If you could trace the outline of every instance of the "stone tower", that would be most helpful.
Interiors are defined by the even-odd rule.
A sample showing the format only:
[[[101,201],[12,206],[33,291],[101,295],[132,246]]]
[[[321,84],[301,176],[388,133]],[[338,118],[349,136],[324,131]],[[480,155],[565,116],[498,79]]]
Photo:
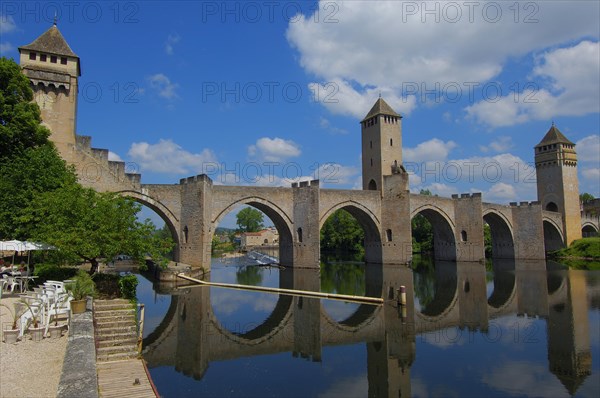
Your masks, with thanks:
[[[36,101],[40,107],[43,124],[49,128],[52,134],[50,138],[55,144],[61,155],[64,159],[69,160],[69,153],[71,148],[75,143],[78,85],[78,79],[81,74],[80,59],[71,49],[55,24],[30,44],[19,47],[20,63],[23,73],[30,80]]]
[[[574,144],[563,135],[553,123],[549,130],[539,144],[535,146],[535,163],[536,167],[538,199],[541,203],[544,210],[557,212],[562,215],[565,244],[568,246],[571,242],[582,237],[581,226],[581,219],[577,170],[577,158]]]
[[[362,170],[363,190],[383,190],[383,177],[394,174],[402,166],[402,151],[401,116],[397,113],[380,97],[366,116],[361,122],[362,148]]]

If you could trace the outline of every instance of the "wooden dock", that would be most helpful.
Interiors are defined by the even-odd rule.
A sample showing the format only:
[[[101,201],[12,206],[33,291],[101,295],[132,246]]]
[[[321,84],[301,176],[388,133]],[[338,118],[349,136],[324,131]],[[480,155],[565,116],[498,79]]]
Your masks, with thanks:
[[[126,360],[105,362],[97,362],[97,368],[99,396],[102,398],[119,398],[123,397],[134,398],[157,398],[153,386],[148,378],[144,364],[141,359],[130,359]]]

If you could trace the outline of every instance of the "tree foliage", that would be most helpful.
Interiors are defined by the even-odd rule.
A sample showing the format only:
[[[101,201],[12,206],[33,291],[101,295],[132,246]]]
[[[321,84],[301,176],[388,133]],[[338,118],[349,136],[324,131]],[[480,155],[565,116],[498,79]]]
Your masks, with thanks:
[[[79,259],[92,263],[91,273],[95,272],[101,259],[110,260],[118,254],[127,254],[133,257],[143,266],[147,255],[159,262],[165,262],[163,254],[173,247],[171,239],[162,238],[156,234],[154,225],[148,220],[141,222],[135,217],[141,206],[131,200],[112,193],[98,193],[92,189],[84,188],[77,183],[38,195],[26,210],[23,221],[36,223],[38,227],[32,233],[32,238],[53,245],[68,259]]]
[[[579,195],[581,204],[582,203],[585,203],[591,201],[595,199],[593,195],[589,193],[586,192]]]
[[[365,237],[363,228],[351,214],[344,210],[340,209],[333,213],[325,222],[320,232],[321,249],[327,251],[356,252],[360,252],[364,251],[364,241]]]
[[[33,92],[30,87],[29,80],[22,74],[19,65],[3,56],[0,60],[0,149],[0,161],[4,162],[5,158],[11,158],[20,154],[28,148],[35,148],[47,144],[50,131],[45,127],[41,125],[41,115],[38,105],[33,101]]]
[[[262,230],[264,226],[263,223],[263,213],[258,210],[254,209],[250,207],[246,207],[238,212],[236,216],[238,228],[239,232],[256,232]]]
[[[39,107],[33,101],[33,94],[27,78],[22,74],[18,65],[14,61],[1,57],[0,62],[0,225],[0,239],[27,239],[32,231],[36,229],[36,225],[30,222],[23,224],[19,222],[25,208],[39,193],[53,190],[66,185],[75,183],[76,177],[73,169],[68,167],[60,157],[53,145],[48,139],[50,131],[42,125]]]

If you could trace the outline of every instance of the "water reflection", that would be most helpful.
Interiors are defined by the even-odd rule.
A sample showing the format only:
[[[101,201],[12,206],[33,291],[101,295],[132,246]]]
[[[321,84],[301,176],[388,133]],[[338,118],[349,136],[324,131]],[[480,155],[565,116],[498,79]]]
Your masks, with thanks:
[[[201,287],[185,289],[185,294],[174,296],[162,323],[156,328],[154,338],[144,341],[144,355],[161,396],[391,396],[396,397],[442,395],[473,396],[516,395],[539,396],[596,395],[600,388],[597,378],[589,375],[598,373],[598,331],[599,311],[590,307],[590,302],[598,302],[600,283],[596,274],[583,271],[546,271],[545,263],[494,262],[488,266],[475,263],[416,263],[415,268],[346,264],[336,261],[323,263],[321,273],[312,270],[216,268],[211,277],[215,280],[238,283],[243,282],[305,290],[324,290],[389,298],[382,306],[353,305],[338,313],[326,300]],[[398,305],[396,293],[400,286],[406,286],[407,306]]]

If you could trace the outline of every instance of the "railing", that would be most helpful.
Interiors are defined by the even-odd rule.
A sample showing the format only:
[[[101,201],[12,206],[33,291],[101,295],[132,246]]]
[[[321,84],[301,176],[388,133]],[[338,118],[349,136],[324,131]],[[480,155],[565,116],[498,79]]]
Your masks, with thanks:
[[[137,316],[137,328],[138,334],[137,338],[138,338],[137,342],[138,354],[141,354],[142,350],[143,334],[144,323],[145,309],[145,305],[142,303],[138,303],[137,306],[138,311]]]

